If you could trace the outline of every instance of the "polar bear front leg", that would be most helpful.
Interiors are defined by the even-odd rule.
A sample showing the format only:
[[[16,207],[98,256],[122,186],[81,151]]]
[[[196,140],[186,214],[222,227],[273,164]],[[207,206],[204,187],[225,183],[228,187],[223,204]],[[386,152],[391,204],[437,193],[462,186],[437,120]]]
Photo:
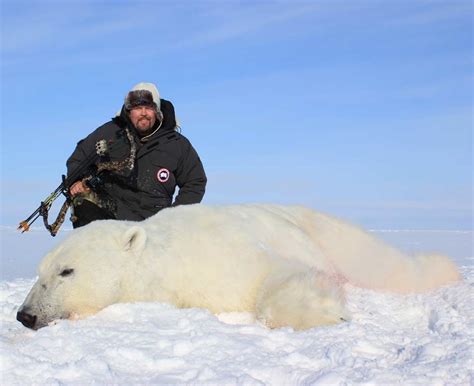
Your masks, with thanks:
[[[335,278],[320,271],[310,270],[304,272],[282,273],[273,272],[264,282],[257,296],[256,309],[256,318],[270,328],[278,328],[288,326],[292,327],[296,330],[302,330],[317,326],[334,324],[349,320],[348,312],[345,307],[344,293],[340,282]]]

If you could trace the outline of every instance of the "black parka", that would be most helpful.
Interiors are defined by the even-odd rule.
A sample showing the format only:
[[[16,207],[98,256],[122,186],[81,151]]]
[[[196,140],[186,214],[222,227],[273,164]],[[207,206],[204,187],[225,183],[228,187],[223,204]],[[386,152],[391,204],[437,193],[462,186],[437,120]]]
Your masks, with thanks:
[[[133,170],[124,173],[105,171],[101,173],[101,183],[97,192],[112,200],[116,208],[115,215],[118,220],[132,220],[139,221],[149,217],[163,208],[175,205],[199,203],[203,197],[207,180],[202,163],[197,153],[187,138],[175,131],[176,123],[174,108],[171,102],[161,99],[161,110],[163,114],[163,122],[158,131],[150,137],[146,143],[142,144],[123,107],[121,114],[97,129],[84,139],[79,141],[75,150],[67,162],[68,176],[72,175],[96,151],[95,146],[98,141],[103,139],[107,140],[109,150],[106,161],[124,160],[130,154],[130,145],[125,133],[126,126],[133,135],[137,146],[137,153]],[[180,191],[172,203],[172,200],[177,185]]]

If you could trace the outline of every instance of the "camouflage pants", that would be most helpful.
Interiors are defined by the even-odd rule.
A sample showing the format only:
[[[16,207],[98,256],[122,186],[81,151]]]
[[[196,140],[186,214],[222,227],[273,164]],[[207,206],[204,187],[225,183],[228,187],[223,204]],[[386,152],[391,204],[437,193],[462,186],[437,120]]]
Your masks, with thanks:
[[[77,194],[72,200],[71,211],[71,220],[74,228],[77,228],[86,225],[92,221],[106,219],[115,219],[115,207],[110,199],[100,198],[95,192],[89,191],[91,192]]]

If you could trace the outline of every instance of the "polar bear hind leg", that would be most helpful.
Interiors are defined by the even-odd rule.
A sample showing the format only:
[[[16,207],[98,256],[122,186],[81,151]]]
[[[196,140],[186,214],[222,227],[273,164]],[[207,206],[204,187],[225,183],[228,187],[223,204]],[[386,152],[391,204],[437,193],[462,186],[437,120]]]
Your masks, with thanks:
[[[292,327],[296,330],[302,330],[317,326],[337,324],[350,318],[345,307],[345,302],[342,288],[336,279],[320,271],[310,270],[309,271],[286,274],[274,274],[269,276],[263,284],[257,297],[256,310],[256,318],[270,328]]]

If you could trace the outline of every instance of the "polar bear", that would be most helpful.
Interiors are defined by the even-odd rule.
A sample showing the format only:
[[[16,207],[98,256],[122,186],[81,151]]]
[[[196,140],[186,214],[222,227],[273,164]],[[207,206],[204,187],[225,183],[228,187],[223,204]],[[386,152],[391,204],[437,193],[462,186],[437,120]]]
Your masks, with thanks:
[[[17,314],[17,319],[29,328],[38,329],[57,319],[87,316],[117,302],[167,302],[179,307],[203,307],[214,313],[253,311],[258,319],[270,328],[290,326],[297,330],[341,322],[350,318],[344,303],[344,288],[346,283],[367,288],[405,293],[428,290],[458,280],[460,276],[455,266],[448,258],[440,256],[409,257],[376,239],[359,228],[334,218],[303,207],[259,205],[209,206],[199,204],[166,209],[142,222],[107,220],[97,221],[76,230],[44,258],[39,267],[39,277]]]

